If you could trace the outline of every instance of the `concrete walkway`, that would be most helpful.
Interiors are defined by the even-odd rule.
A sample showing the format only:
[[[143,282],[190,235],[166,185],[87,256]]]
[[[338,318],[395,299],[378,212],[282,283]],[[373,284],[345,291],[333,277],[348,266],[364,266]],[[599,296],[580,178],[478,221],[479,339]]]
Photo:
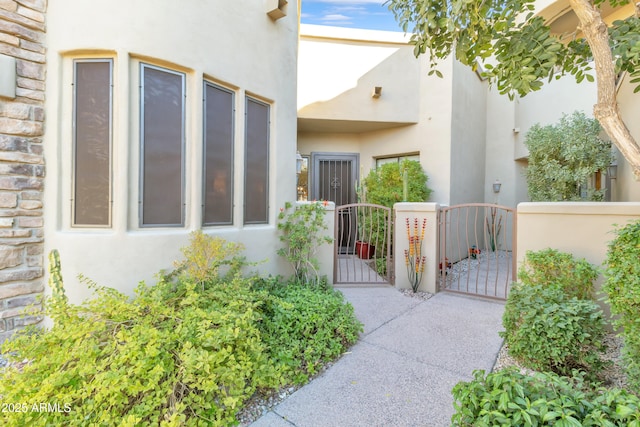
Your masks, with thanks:
[[[503,340],[498,336],[504,304],[451,294],[440,293],[426,301],[404,296],[392,287],[376,288],[340,288],[347,300],[354,306],[357,316],[364,324],[364,332],[355,346],[323,374],[300,389],[250,426],[255,427],[296,427],[449,426],[453,408],[452,387],[460,381],[470,381],[474,369],[491,370]]]

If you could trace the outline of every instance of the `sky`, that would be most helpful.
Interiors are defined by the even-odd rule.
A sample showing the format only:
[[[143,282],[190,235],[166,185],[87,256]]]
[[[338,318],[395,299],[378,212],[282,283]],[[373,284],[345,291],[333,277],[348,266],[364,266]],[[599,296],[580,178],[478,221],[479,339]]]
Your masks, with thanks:
[[[312,24],[367,29],[394,31],[402,31],[394,18],[393,13],[388,10],[387,6],[383,6],[384,0],[302,0],[301,17],[302,24]]]

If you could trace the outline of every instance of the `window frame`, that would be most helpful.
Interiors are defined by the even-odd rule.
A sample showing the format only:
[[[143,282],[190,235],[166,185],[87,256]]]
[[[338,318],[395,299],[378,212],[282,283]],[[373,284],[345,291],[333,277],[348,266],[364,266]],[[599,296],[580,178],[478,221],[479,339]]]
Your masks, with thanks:
[[[394,159],[396,163],[400,164],[404,160],[412,160],[420,162],[420,154],[418,151],[413,153],[407,153],[401,154],[380,156],[374,157],[374,163],[375,161],[374,168],[376,169],[383,165],[387,163],[392,163]],[[385,162],[380,163],[378,162],[382,160]],[[418,158],[411,158],[416,157]]]
[[[139,122],[140,130],[139,173],[138,206],[139,219],[138,224],[139,228],[161,228],[165,227],[176,228],[181,228],[185,226],[186,210],[186,120],[186,73],[140,61],[139,66]],[[181,218],[180,223],[169,224],[144,224],[144,191],[145,163],[144,159],[145,149],[145,91],[144,78],[146,69],[153,69],[175,75],[181,77],[181,96],[182,100],[181,111],[181,130],[180,134],[181,138],[180,167],[181,167],[180,186],[181,193],[180,197],[181,209]]]
[[[243,207],[243,225],[262,225],[269,224],[270,207],[269,203],[270,195],[270,161],[271,139],[271,122],[272,106],[268,103],[248,94],[245,94],[245,103],[244,144],[244,165],[243,188],[244,192]],[[248,122],[249,102],[253,102],[259,105],[265,106],[267,109],[266,137],[267,143],[265,165],[266,163],[265,197],[265,216],[264,220],[254,221],[247,221],[247,201],[248,193],[247,188],[248,154]]]
[[[109,229],[113,227],[113,145],[114,93],[114,59],[109,57],[101,58],[74,58],[72,61],[72,84],[73,88],[72,99],[72,144],[71,161],[72,165],[71,182],[71,205],[70,228],[92,228]],[[77,75],[77,64],[82,63],[109,63],[109,98],[108,107],[109,111],[108,138],[108,217],[107,224],[82,224],[76,223],[77,191],[77,155],[78,141],[77,98],[78,94]]]
[[[202,110],[203,120],[203,139],[202,182],[202,217],[201,222],[202,226],[226,226],[234,224],[235,197],[235,193],[234,189],[235,185],[235,145],[236,101],[236,92],[230,89],[205,79],[203,82],[203,106]],[[230,171],[231,180],[229,184],[230,194],[230,220],[226,222],[205,222],[207,205],[206,207],[207,185],[206,183],[207,171],[207,86],[211,87],[231,95],[231,131],[230,140],[231,148]]]

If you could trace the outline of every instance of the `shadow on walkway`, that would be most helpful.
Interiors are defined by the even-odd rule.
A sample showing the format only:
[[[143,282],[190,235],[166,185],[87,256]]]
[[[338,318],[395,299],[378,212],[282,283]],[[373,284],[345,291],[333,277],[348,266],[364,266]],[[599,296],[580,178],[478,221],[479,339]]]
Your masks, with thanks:
[[[426,301],[405,296],[392,287],[380,288],[340,288],[347,300],[354,306],[357,316],[364,324],[364,331],[356,345],[346,354],[319,377],[297,391],[254,423],[253,427],[284,427],[417,426],[448,426],[454,410],[451,389],[460,381],[470,381],[474,369],[492,370],[502,343],[498,333],[501,329],[501,319],[504,307],[501,303],[441,292]]]

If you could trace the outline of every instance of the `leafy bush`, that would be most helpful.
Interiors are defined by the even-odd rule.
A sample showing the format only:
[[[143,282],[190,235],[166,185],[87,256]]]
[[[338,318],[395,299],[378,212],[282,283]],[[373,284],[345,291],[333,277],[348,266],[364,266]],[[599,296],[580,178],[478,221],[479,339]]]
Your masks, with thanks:
[[[206,424],[211,425],[227,425],[234,422],[236,412],[258,387],[272,387],[278,384],[277,372],[270,366],[257,326],[259,301],[247,291],[249,287],[245,279],[237,278],[228,283],[204,290],[194,283],[161,281],[151,288],[141,284],[136,290],[137,297],[132,299],[112,289],[96,287],[96,298],[80,306],[67,306],[49,331],[32,330],[4,344],[3,352],[13,352],[32,361],[21,371],[9,369],[1,375],[0,394],[5,402],[25,402],[31,405],[40,402],[58,402],[69,405],[69,412],[42,412],[0,413],[1,424],[9,426],[42,425],[164,425],[169,426]]]
[[[2,402],[20,403],[20,412],[0,412],[0,426],[55,425],[89,426],[98,425],[224,426],[236,424],[235,414],[254,392],[304,380],[319,369],[320,363],[340,355],[356,339],[361,327],[340,294],[321,286],[283,285],[273,281],[266,287],[265,281],[222,272],[219,267],[227,264],[237,274],[240,260],[237,246],[196,232],[178,271],[161,277],[155,286],[138,285],[132,298],[84,279],[95,291],[95,298],[78,306],[69,304],[65,295],[57,252],[51,255],[53,295],[43,302],[45,313],[52,317],[54,324],[50,330],[27,329],[3,344],[2,351],[14,361],[28,359],[29,363],[21,369],[14,365],[0,372],[0,398]],[[41,411],[40,403],[55,405],[55,411]]]
[[[455,413],[452,417],[452,426],[542,426],[568,427],[573,426],[640,427],[640,401],[638,397],[618,389],[603,389],[589,390],[579,375],[572,378],[560,377],[551,373],[538,373],[532,376],[523,375],[513,368],[488,374],[485,378],[484,371],[474,371],[474,381],[458,383],[453,389]]]
[[[280,211],[278,218],[278,228],[281,232],[280,241],[285,242],[285,247],[278,249],[277,254],[286,258],[293,268],[295,280],[316,283],[320,282],[319,263],[316,257],[318,247],[324,243],[329,244],[334,240],[327,236],[320,234],[328,228],[324,220],[326,202],[322,203],[315,202],[302,204],[295,206],[288,202]]]
[[[245,248],[241,243],[229,242],[224,239],[217,236],[210,236],[199,230],[191,233],[189,245],[180,249],[185,259],[174,263],[176,269],[171,275],[181,274],[188,280],[194,281],[197,283],[202,283],[216,281],[220,278],[231,278],[240,273],[242,267],[248,264],[244,256],[240,255]],[[225,267],[227,271],[224,277],[220,274]]]
[[[404,201],[411,202],[423,202],[427,201],[432,191],[427,186],[428,177],[424,172],[420,163],[414,160],[404,160],[399,163],[387,163],[382,165],[376,169],[370,171],[369,175],[364,180],[364,186],[366,190],[365,198],[368,203],[377,204],[392,208],[395,203]],[[405,171],[407,172],[408,184],[408,195],[407,200],[403,200],[403,189],[404,183],[403,176]]]
[[[612,160],[611,143],[600,138],[601,128],[597,120],[588,117],[582,112],[574,112],[571,116],[564,115],[557,125],[540,126],[536,124],[528,131],[524,142],[530,152],[526,176],[529,196],[532,201],[562,201],[581,200],[584,191],[588,200],[600,201],[604,199],[604,190],[596,190],[588,183],[595,172],[606,170]]]
[[[624,340],[623,356],[628,376],[630,387],[640,394],[640,221],[636,221],[616,230],[617,237],[609,244],[607,256],[605,263],[607,267],[606,273],[607,279],[603,289],[607,293],[612,313],[619,315],[614,320],[614,325],[621,328],[621,333]]]
[[[335,359],[357,340],[363,326],[355,317],[351,304],[345,304],[342,294],[338,291],[322,286],[312,286],[299,282],[292,282],[288,284],[281,284],[278,279],[269,279],[256,282],[256,289],[266,290],[271,297],[261,309],[263,319],[260,326],[263,338],[274,364],[280,363],[287,382],[304,383],[326,362]]]
[[[593,299],[594,287],[593,283],[598,275],[598,269],[584,259],[576,260],[571,254],[560,252],[551,248],[539,251],[527,251],[524,262],[518,273],[519,280],[526,285],[533,285],[554,286],[560,288],[569,298],[574,297],[581,299]]]
[[[567,297],[561,289],[552,286],[515,284],[509,293],[503,317],[503,324],[505,331],[500,333],[508,346],[510,354],[532,369],[551,371],[561,375],[569,375],[575,369],[587,372],[590,380],[604,367],[600,355],[603,350],[602,340],[605,330],[602,312],[594,301]]]

